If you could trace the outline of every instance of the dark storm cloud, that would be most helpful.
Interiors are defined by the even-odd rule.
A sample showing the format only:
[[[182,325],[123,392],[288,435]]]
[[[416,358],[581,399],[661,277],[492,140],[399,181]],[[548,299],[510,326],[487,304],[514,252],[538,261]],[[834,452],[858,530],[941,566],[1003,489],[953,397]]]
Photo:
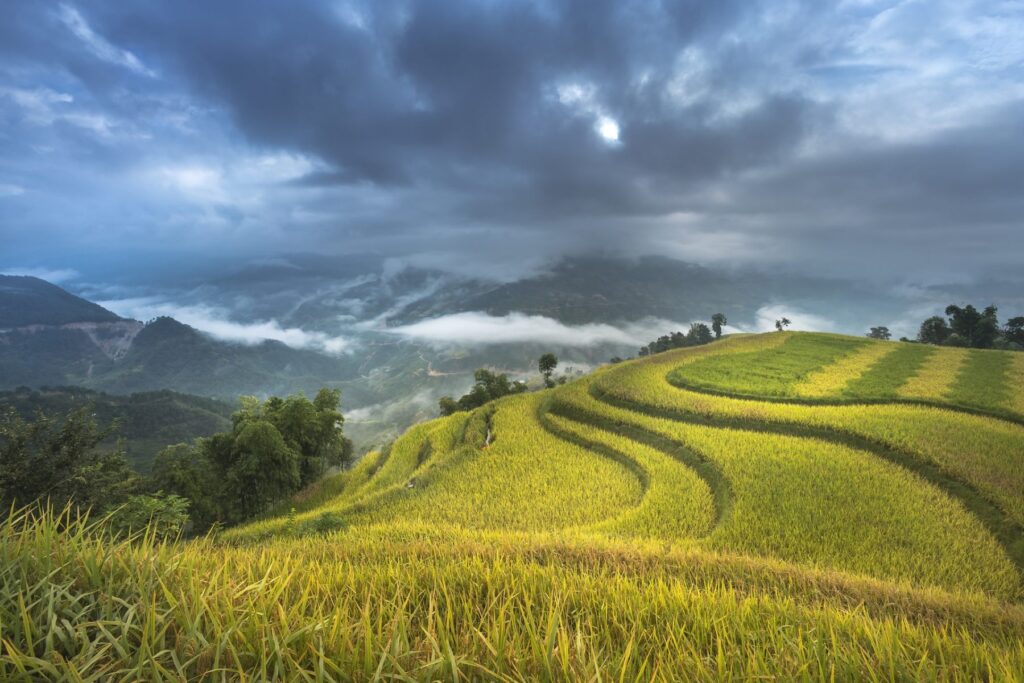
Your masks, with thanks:
[[[733,126],[709,126],[707,105],[680,110],[663,102],[662,91],[672,72],[673,54],[709,27],[737,14],[732,3],[689,3],[663,12],[649,6],[587,0],[549,5],[521,2],[372,3],[350,7],[350,17],[335,4],[298,4],[283,14],[277,2],[243,2],[176,6],[167,15],[122,18],[119,33],[146,36],[146,50],[171,57],[195,91],[228,107],[240,128],[260,143],[298,148],[332,162],[342,183],[363,180],[387,185],[437,181],[462,182],[481,173],[510,173],[558,195],[558,188],[604,191],[611,177],[622,179],[638,174],[681,179],[712,174],[729,165],[756,163],[795,141],[807,103],[797,97],[775,96]],[[619,123],[625,144],[619,152],[594,134],[594,112],[579,112],[559,100],[558,88],[576,84],[596,90],[578,106],[605,108]]]
[[[815,2],[525,0],[314,2],[119,3],[99,2],[15,3],[0,24],[0,233],[29,266],[70,266],[37,246],[39,235],[49,236],[54,253],[82,248],[199,251],[222,247],[245,256],[299,249],[325,252],[360,249],[442,265],[484,258],[514,264],[545,249],[550,254],[603,248],[707,260],[754,260],[853,272],[871,254],[892,274],[927,253],[936,263],[968,260],[975,270],[1024,257],[1020,226],[1021,119],[1024,9],[1004,0],[939,0],[928,4],[890,0]]]

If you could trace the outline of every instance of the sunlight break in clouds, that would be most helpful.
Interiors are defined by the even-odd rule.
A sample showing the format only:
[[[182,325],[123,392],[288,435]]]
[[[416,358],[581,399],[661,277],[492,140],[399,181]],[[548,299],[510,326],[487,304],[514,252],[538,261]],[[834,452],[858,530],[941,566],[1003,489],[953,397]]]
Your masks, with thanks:
[[[274,319],[249,323],[240,323],[228,319],[226,312],[209,306],[181,306],[148,298],[137,298],[98,302],[102,306],[122,316],[142,320],[149,320],[155,317],[168,316],[220,340],[250,345],[258,344],[266,340],[278,341],[292,348],[317,350],[333,354],[345,353],[351,351],[350,341],[342,337],[328,335],[322,332],[304,330],[300,328],[284,328]]]
[[[532,343],[579,347],[589,347],[604,344],[618,344],[632,346],[640,346],[671,330],[686,330],[690,326],[651,318],[642,321],[624,324],[620,327],[604,324],[567,325],[548,317],[514,312],[504,316],[493,316],[480,312],[464,312],[425,320],[407,325],[386,329],[387,332],[435,344],[480,345],[514,343]]]

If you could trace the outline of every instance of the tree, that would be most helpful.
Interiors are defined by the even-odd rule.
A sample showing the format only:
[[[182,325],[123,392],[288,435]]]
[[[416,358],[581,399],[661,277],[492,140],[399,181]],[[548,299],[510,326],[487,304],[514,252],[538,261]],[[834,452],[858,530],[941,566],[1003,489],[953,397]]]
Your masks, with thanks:
[[[990,305],[985,308],[982,313],[981,319],[976,323],[972,340],[972,345],[976,348],[992,348],[1001,331],[998,322],[996,306]]]
[[[284,399],[273,397],[267,400],[261,410],[262,418],[274,425],[281,434],[287,445],[299,454],[301,485],[305,486],[319,479],[329,467],[344,464],[345,453],[351,453],[350,444],[347,449],[341,427],[345,421],[340,410],[340,390],[321,388],[312,402],[303,395],[293,395]]]
[[[456,401],[450,397],[442,397],[439,401],[439,405],[442,415],[449,415],[455,412],[472,410],[498,398],[508,395],[527,391],[527,385],[520,381],[511,382],[505,373],[500,374],[481,368],[474,372],[475,383],[468,393],[462,396]]]
[[[969,341],[956,332],[952,332],[943,342],[943,346],[958,347],[969,347]]]
[[[685,341],[685,346],[693,346],[707,344],[714,340],[712,333],[706,324],[702,323],[693,323],[690,328],[686,336]]]
[[[918,341],[929,344],[940,345],[944,343],[951,333],[951,331],[945,319],[939,316],[932,316],[924,321],[920,327],[918,335]]]
[[[48,502],[58,509],[68,505],[82,511],[88,508],[99,510],[122,502],[138,488],[139,480],[128,464],[120,445],[104,446],[116,429],[116,423],[102,429],[90,411],[85,407],[60,415],[48,415],[39,410],[32,421],[25,420],[11,408],[0,414],[0,508]]]
[[[544,383],[546,387],[550,388],[556,385],[551,378],[552,374],[558,365],[558,358],[552,353],[545,353],[538,359],[538,368],[544,379]]]
[[[202,444],[192,445],[182,443],[166,447],[155,458],[150,479],[152,489],[165,491],[189,501],[189,514],[192,530],[201,532],[208,529],[217,522],[228,519],[224,509],[221,477],[217,474],[209,458],[207,450]]]
[[[980,312],[972,305],[968,305],[962,308],[955,305],[949,305],[945,310],[951,330],[964,340],[966,346],[977,348],[990,348],[999,334],[999,329],[997,315],[997,309],[994,305],[990,305]]]
[[[447,416],[459,411],[459,406],[455,399],[450,396],[442,396],[439,400],[439,407],[441,416]]]
[[[1020,345],[1024,345],[1024,316],[1019,316],[1008,319],[1003,329],[1003,333],[1007,340]]]
[[[722,336],[723,327],[727,324],[727,319],[725,315],[721,313],[716,313],[711,316],[712,327],[716,340]]]
[[[775,321],[775,327],[777,331],[781,332],[792,323],[787,317],[783,317]]]
[[[962,308],[955,305],[950,305],[945,308],[945,313],[948,317],[951,330],[969,343],[973,337],[975,325],[979,322],[982,316],[973,305],[968,305]]]
[[[191,503],[193,528],[201,532],[217,522],[234,523],[258,513],[320,477],[328,467],[343,464],[351,457],[351,442],[342,433],[343,418],[340,409],[340,392],[325,388],[311,401],[304,396],[272,397],[263,402],[253,397],[243,397],[241,409],[232,415],[232,430],[198,440],[194,446],[180,444],[166,448],[157,457],[153,467],[152,488],[184,497]]]
[[[190,502],[181,496],[158,492],[154,494],[143,494],[131,496],[127,501],[112,512],[109,521],[110,528],[116,533],[127,536],[133,534],[147,531],[159,539],[170,539],[178,537],[184,530],[189,520],[188,510]]]
[[[282,499],[298,490],[301,484],[300,465],[300,454],[290,447],[274,425],[264,420],[246,421],[237,434],[233,435],[231,466],[225,472],[232,507],[240,519],[250,517],[265,510],[273,503]]]
[[[866,336],[873,339],[886,340],[891,340],[891,333],[888,327],[884,326],[879,326],[877,327],[871,327],[870,330]]]

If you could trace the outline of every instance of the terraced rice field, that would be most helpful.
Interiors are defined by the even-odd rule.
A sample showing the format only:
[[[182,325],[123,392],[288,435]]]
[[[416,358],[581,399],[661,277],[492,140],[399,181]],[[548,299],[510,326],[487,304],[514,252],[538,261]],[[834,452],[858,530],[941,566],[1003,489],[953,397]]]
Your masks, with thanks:
[[[372,680],[1024,680],[1024,354],[939,348],[821,334],[734,335],[713,344],[609,366],[557,389],[509,397],[480,409],[415,426],[393,444],[297,502],[296,513],[271,517],[186,546],[112,542],[75,527],[72,542],[58,542],[57,520],[46,518],[0,528],[0,579],[31,586],[18,604],[0,604],[0,678],[51,676],[138,679],[219,677]],[[326,515],[345,522],[331,532],[309,525]]]

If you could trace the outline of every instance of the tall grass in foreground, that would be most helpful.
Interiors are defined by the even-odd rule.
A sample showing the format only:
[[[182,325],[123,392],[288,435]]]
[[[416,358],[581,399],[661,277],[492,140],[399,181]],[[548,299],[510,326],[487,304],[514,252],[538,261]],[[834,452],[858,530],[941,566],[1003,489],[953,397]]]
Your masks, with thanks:
[[[472,536],[435,527],[394,527],[347,532],[322,539],[278,541],[263,547],[233,548],[198,542],[182,545],[155,543],[151,538],[117,543],[82,521],[63,528],[53,513],[31,518],[20,513],[0,525],[0,679],[7,681],[433,680],[706,681],[764,679],[835,680],[1019,680],[1024,674],[1024,616],[1020,609],[976,597],[894,589],[875,582],[793,570],[725,556],[677,553],[513,535]]]

